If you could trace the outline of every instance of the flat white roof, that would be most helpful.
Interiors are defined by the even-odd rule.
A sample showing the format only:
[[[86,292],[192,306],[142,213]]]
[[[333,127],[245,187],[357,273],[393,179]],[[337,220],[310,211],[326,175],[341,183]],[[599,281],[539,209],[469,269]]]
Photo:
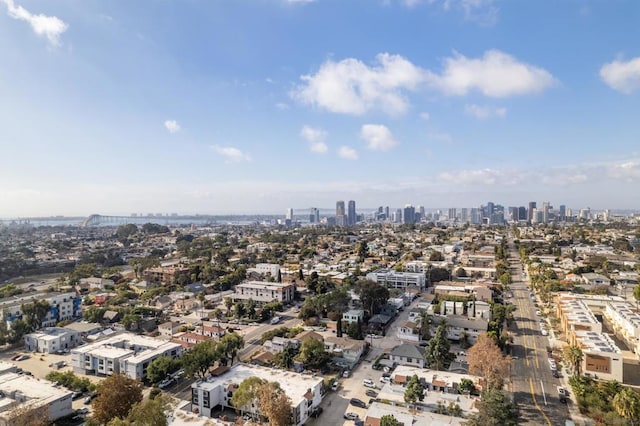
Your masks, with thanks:
[[[322,383],[323,377],[314,377],[286,371],[256,366],[252,366],[240,363],[235,365],[228,371],[220,376],[215,378],[211,381],[201,381],[193,383],[192,388],[200,388],[207,391],[210,391],[220,386],[225,386],[232,383],[239,384],[244,380],[250,377],[258,377],[264,380],[274,382],[278,382],[280,386],[291,399],[294,407],[299,405],[302,401],[307,390],[316,386]]]
[[[13,373],[0,374],[0,390],[7,396],[17,391],[30,399],[37,399],[45,401],[55,401],[73,393],[63,388],[58,388],[54,387],[53,383],[46,380],[37,379],[30,376]]]

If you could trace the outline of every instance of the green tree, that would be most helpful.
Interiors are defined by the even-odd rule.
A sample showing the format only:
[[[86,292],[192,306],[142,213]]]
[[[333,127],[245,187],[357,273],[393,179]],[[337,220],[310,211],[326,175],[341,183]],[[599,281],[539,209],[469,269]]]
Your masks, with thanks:
[[[466,426],[517,426],[517,413],[514,406],[506,395],[504,391],[495,388],[491,388],[483,392],[480,400],[477,401],[478,412],[470,416],[467,421],[463,423]]]
[[[462,378],[459,383],[458,387],[458,391],[463,394],[466,393],[470,394],[475,392],[476,390],[475,386],[472,380],[466,378]]]
[[[315,339],[307,339],[302,343],[299,354],[297,358],[300,362],[302,362],[305,368],[314,369],[322,367],[329,361],[331,357],[329,353],[325,351],[324,343]]]
[[[401,422],[397,420],[394,416],[390,414],[385,414],[387,415],[383,415],[380,419],[380,426],[404,426],[404,423]]]
[[[24,304],[21,307],[22,312],[23,316],[22,319],[26,322],[28,332],[34,331],[38,329],[42,326],[42,321],[45,319],[51,308],[50,304],[45,300],[36,300],[32,302]]]
[[[413,405],[418,401],[422,401],[424,398],[424,386],[417,375],[414,374],[408,381],[405,389],[404,398],[405,402]]]
[[[151,362],[147,368],[146,375],[147,379],[152,383],[157,383],[163,380],[170,374],[178,370],[182,366],[180,359],[175,358],[168,356],[162,356],[155,359]]]
[[[356,322],[352,322],[348,325],[347,332],[348,336],[352,338],[353,339],[359,340],[363,340],[364,339],[364,335],[363,333],[361,324],[359,318]]]
[[[389,297],[389,291],[386,287],[382,286],[371,280],[360,280],[357,284],[356,292],[358,293],[363,306],[369,313],[372,316],[378,313],[380,309],[387,301]]]
[[[142,385],[139,381],[132,379],[125,375],[121,374],[114,374],[103,380],[98,386],[97,392],[98,396],[94,399],[92,404],[93,412],[93,419],[102,424],[107,424],[111,419],[116,418],[123,419],[127,417],[132,406],[142,400]]]
[[[274,357],[273,363],[278,367],[285,369],[289,369],[293,366],[293,362],[298,351],[292,346],[286,346],[283,350],[277,353]]]
[[[616,394],[612,401],[613,407],[618,414],[628,420],[634,425],[638,424],[638,420],[640,417],[640,397],[632,388],[624,388]]]
[[[116,425],[119,426],[120,424],[130,426],[165,426],[168,424],[167,415],[171,407],[171,403],[170,398],[166,395],[160,394],[154,398],[150,398],[142,402],[135,404],[131,409],[125,421]],[[112,426],[111,421],[107,426]]]
[[[241,318],[245,315],[246,311],[244,303],[240,301],[238,301],[234,306],[235,315],[237,318]]]
[[[435,267],[437,268],[431,268],[429,272],[429,280],[433,283],[448,280],[451,278],[451,274],[449,270],[447,269],[441,268]]]
[[[246,410],[252,403],[257,402],[257,391],[259,386],[266,382],[257,376],[253,376],[243,380],[235,391],[230,401],[232,406],[241,412],[246,411],[252,411],[250,410]]]
[[[582,351],[578,346],[573,345],[564,348],[562,352],[562,357],[565,362],[572,367],[574,375],[580,375],[580,368],[584,355]]]
[[[250,319],[255,319],[256,317],[256,302],[251,298],[247,300],[246,310],[247,314]]]
[[[232,366],[238,351],[243,348],[244,344],[243,338],[240,334],[234,333],[226,333],[221,339],[219,343],[217,344],[216,351],[219,355],[220,360],[225,366],[228,362]]]
[[[426,364],[432,369],[439,370],[448,367],[451,361],[450,344],[446,336],[447,325],[443,320],[437,328],[435,333],[429,342],[424,355]]]
[[[209,369],[219,358],[216,349],[216,344],[212,341],[205,341],[197,344],[188,351],[183,354],[182,359],[182,364],[185,370],[185,374],[189,377],[198,377],[203,378]]]

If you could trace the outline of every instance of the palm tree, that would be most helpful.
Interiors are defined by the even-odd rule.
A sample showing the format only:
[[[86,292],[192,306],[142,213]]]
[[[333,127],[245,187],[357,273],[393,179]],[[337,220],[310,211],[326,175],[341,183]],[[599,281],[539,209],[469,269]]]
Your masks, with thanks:
[[[640,398],[637,393],[630,388],[625,388],[618,392],[613,399],[612,404],[615,410],[618,414],[626,419],[630,420],[633,424],[637,424],[637,421],[640,416]]]
[[[573,346],[566,347],[562,352],[562,356],[564,360],[567,364],[571,365],[573,369],[574,375],[579,376],[580,374],[580,368],[584,355],[581,349],[577,346],[571,345]]]

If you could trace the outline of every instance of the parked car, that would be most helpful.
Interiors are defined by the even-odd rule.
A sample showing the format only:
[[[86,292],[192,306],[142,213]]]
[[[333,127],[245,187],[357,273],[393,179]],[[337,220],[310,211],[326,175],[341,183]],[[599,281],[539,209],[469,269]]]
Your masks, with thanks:
[[[347,378],[350,377],[350,372],[349,370],[345,370],[342,375],[343,378]]]
[[[353,398],[350,400],[350,404],[354,406],[362,408],[366,408],[366,406],[365,402],[357,398]]]
[[[358,419],[359,418],[358,414],[352,412],[348,412],[344,414],[344,418],[348,420],[354,420],[354,421]]]
[[[371,389],[368,389],[365,393],[367,396],[372,397],[377,397],[378,393]]]
[[[558,386],[557,388],[558,394],[562,395],[566,395],[566,391],[562,386]]]
[[[385,383],[390,383],[390,377],[384,377],[384,376],[380,378],[380,382]]]
[[[337,391],[339,387],[339,383],[338,381],[334,381],[332,385],[331,386],[332,391]]]
[[[19,356],[14,360],[17,361],[21,361],[26,360],[30,358],[30,357],[31,356],[27,355],[24,354]]]
[[[552,372],[553,377],[558,378],[560,377],[558,371],[555,369],[553,369]]]
[[[320,416],[322,414],[323,410],[323,408],[318,406],[319,407],[315,407],[314,411],[312,412],[311,416],[316,418]]]
[[[375,384],[372,379],[364,379],[363,381],[363,385],[366,387],[375,388]]]
[[[538,316],[542,315],[541,314],[541,311],[538,310],[534,313]]]

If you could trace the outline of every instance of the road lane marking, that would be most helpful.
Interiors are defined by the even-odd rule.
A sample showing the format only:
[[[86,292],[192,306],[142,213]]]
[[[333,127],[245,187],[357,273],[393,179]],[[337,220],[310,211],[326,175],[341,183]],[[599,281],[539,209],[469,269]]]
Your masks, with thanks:
[[[535,406],[538,410],[543,416],[547,422],[548,426],[552,426],[552,424],[550,420],[546,414],[541,408],[538,404],[536,399],[534,390],[533,381],[531,377],[529,379],[530,389],[533,401]]]

